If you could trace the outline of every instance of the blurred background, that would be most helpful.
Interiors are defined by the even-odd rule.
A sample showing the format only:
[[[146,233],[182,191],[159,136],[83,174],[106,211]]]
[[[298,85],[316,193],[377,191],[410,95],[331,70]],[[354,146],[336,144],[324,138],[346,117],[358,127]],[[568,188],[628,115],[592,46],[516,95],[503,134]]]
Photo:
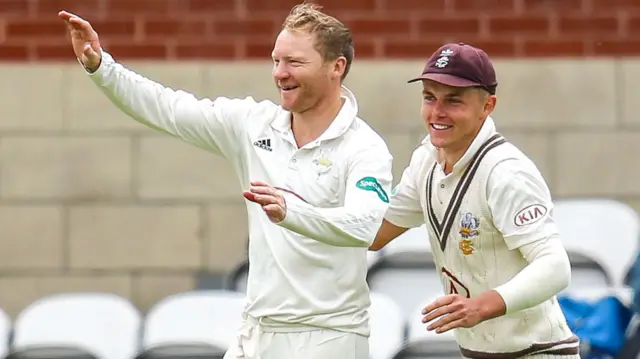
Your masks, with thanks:
[[[98,33],[104,48],[124,65],[167,86],[183,89],[201,97],[250,95],[257,99],[278,99],[271,75],[270,51],[282,20],[297,1],[285,0],[0,0],[0,109],[0,307],[13,319],[33,301],[55,293],[97,291],[118,294],[144,313],[165,296],[196,289],[229,289],[232,272],[245,261],[248,232],[243,198],[234,173],[222,159],[145,128],[118,111],[95,87],[75,60],[64,25],[56,16],[63,9],[87,18]],[[620,277],[627,274],[637,249],[637,218],[634,210],[640,208],[640,104],[637,85],[640,79],[640,0],[326,0],[317,2],[353,29],[357,56],[345,84],[358,96],[360,115],[386,139],[394,156],[394,184],[398,181],[411,153],[425,135],[420,113],[421,89],[405,81],[421,72],[425,61],[443,42],[466,42],[484,49],[494,60],[498,78],[498,105],[494,115],[499,130],[538,164],[556,199],[569,202],[563,233],[582,239],[603,232],[588,252],[621,255],[615,264],[597,263]],[[598,216],[619,210],[610,223]],[[620,235],[635,239],[617,247]],[[621,278],[613,278],[613,285],[622,285]]]

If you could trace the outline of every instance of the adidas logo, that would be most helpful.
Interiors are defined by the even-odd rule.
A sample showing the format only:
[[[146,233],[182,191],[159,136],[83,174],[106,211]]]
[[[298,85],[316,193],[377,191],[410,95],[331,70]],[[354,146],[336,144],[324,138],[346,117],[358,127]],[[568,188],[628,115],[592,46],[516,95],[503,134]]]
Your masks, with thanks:
[[[254,142],[254,145],[267,151],[268,151],[272,152],[271,141],[270,139],[261,139]]]

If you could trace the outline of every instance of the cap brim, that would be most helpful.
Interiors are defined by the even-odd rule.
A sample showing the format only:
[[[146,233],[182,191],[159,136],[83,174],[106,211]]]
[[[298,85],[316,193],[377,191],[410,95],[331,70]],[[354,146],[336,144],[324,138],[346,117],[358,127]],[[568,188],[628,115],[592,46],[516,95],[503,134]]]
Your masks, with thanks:
[[[448,86],[457,87],[467,87],[482,86],[482,84],[463,78],[448,74],[432,73],[426,73],[416,78],[409,80],[408,83],[424,80],[429,80],[437,82]]]

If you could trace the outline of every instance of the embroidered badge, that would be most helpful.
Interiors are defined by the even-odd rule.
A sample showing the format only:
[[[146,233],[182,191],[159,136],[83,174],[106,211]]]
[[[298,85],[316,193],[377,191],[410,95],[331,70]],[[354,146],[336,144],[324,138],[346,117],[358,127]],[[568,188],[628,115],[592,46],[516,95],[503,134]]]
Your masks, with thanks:
[[[462,238],[459,242],[459,248],[461,252],[465,255],[469,255],[473,253],[475,249],[473,245],[472,238],[478,236],[479,234],[478,228],[480,224],[478,218],[473,216],[473,214],[469,212],[465,212],[462,216],[460,224],[460,228],[459,233]]]

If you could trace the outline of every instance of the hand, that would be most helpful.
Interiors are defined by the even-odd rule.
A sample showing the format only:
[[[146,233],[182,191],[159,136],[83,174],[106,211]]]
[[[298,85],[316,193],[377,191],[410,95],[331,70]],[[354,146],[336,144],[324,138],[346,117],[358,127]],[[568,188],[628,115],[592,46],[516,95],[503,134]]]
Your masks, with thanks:
[[[248,191],[244,191],[243,196],[250,201],[261,205],[264,211],[272,222],[278,223],[284,220],[286,216],[286,202],[281,192],[268,184],[260,181],[253,181]]]
[[[92,27],[90,23],[76,15],[65,11],[62,11],[57,14],[66,23],[70,33],[73,49],[76,56],[85,67],[91,72],[95,72],[100,65],[101,59],[101,48],[98,36]]]
[[[439,334],[455,328],[470,328],[485,320],[480,300],[467,298],[456,294],[451,294],[439,298],[424,308],[422,312],[424,316],[422,322],[425,323],[441,318],[427,327],[427,330],[431,331],[435,330]]]

